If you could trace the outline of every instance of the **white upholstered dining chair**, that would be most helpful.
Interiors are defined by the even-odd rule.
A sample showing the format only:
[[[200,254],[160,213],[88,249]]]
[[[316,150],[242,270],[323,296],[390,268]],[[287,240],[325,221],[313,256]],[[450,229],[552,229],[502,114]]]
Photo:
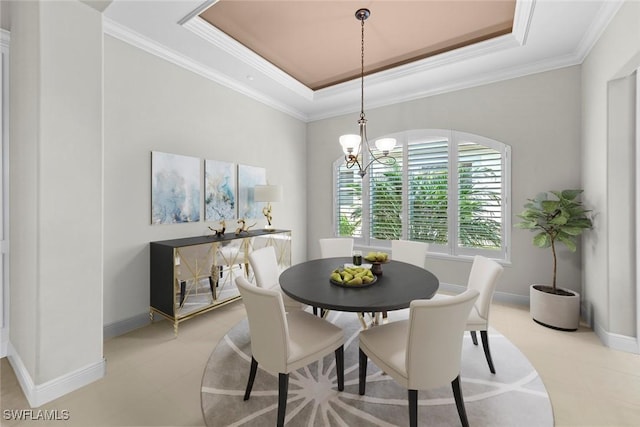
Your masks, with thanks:
[[[391,240],[391,259],[394,260],[408,263],[419,267],[424,268],[426,255],[428,250],[428,244],[423,242],[406,240]]]
[[[321,258],[340,257],[351,257],[353,253],[353,249],[354,243],[353,238],[320,238],[319,241],[321,252]]]
[[[503,267],[496,262],[488,258],[477,255],[474,259],[468,281],[467,289],[476,289],[479,293],[479,297],[469,315],[466,326],[466,330],[470,332],[474,344],[478,346],[476,331],[480,331],[481,338],[486,359],[491,372],[495,374],[495,370],[490,352],[488,337],[489,317],[492,299],[494,294],[497,282],[503,271]]]
[[[495,374],[495,368],[491,356],[488,337],[489,317],[492,299],[494,294],[497,282],[503,271],[503,267],[495,261],[477,254],[474,259],[468,279],[467,289],[473,289],[479,291],[479,297],[469,315],[466,323],[465,330],[470,332],[474,345],[478,345],[476,331],[480,332],[484,353],[491,373]],[[436,294],[433,299],[441,299],[452,298],[449,295]]]
[[[462,341],[466,320],[478,296],[478,291],[470,289],[459,295],[444,299],[434,300],[415,300],[411,302],[409,320],[397,321],[360,331],[359,336],[359,395],[365,395],[367,362],[370,358],[379,368],[408,390],[410,426],[417,427],[418,390],[436,388],[451,383],[458,413],[463,426],[468,426],[460,382],[460,373]]]
[[[279,283],[280,268],[278,264],[277,257],[274,247],[267,246],[253,251],[249,253],[249,263],[253,271],[257,286],[266,289],[272,289],[277,290],[282,293],[283,300],[286,311],[298,309],[304,309],[305,305],[291,298],[282,292]]]
[[[324,357],[334,351],[336,362],[337,387],[340,392],[344,389],[344,333],[341,329],[329,322],[304,311],[298,310],[285,313],[282,295],[276,290],[260,288],[251,284],[243,277],[237,277],[236,284],[242,297],[247,313],[250,332],[252,357],[249,377],[243,400],[249,400],[258,365],[271,374],[278,375],[278,403],[277,426],[284,426],[288,390],[289,374],[294,371]]]

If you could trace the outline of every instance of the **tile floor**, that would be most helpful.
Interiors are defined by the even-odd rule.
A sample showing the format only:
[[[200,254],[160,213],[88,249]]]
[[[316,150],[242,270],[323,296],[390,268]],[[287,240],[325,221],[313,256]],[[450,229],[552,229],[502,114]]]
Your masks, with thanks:
[[[245,316],[242,302],[236,302],[180,324],[179,337],[174,338],[172,325],[163,319],[133,332],[105,341],[104,351],[107,362],[107,374],[105,378],[43,406],[38,409],[67,410],[70,418],[66,421],[16,421],[4,419],[5,409],[29,409],[6,357],[1,360],[0,369],[2,418],[0,424],[4,427],[21,426],[202,426],[200,390],[202,371],[216,343],[231,327]],[[539,372],[551,397],[556,426],[640,426],[640,356],[605,348],[590,329],[584,328],[572,333],[554,331],[535,324],[530,318],[526,307],[493,303],[491,325],[511,340],[529,359]],[[521,426],[526,426],[526,413]]]

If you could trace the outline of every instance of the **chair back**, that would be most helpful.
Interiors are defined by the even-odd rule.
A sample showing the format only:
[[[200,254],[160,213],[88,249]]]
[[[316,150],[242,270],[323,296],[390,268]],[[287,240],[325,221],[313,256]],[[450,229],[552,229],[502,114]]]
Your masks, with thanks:
[[[250,252],[249,257],[249,262],[253,270],[257,286],[267,289],[271,289],[279,284],[279,279],[280,271],[275,250],[271,245],[263,248]]]
[[[252,355],[264,369],[271,373],[285,372],[288,358],[289,333],[281,294],[276,290],[264,289],[253,285],[240,275],[235,281],[242,297],[248,318],[250,333]]]
[[[467,289],[476,289],[479,293],[479,297],[475,304],[475,308],[481,318],[488,321],[491,303],[496,286],[497,281],[503,272],[503,267],[496,262],[488,258],[482,256],[476,255],[474,259],[468,281]]]
[[[391,240],[391,252],[392,250],[391,258],[394,260],[408,263],[419,267],[424,268],[426,254],[428,250],[428,244],[423,242],[404,240]]]
[[[351,257],[353,253],[353,247],[354,243],[352,238],[321,238],[319,240],[322,258],[339,257]]]
[[[467,290],[462,293],[453,297],[434,300],[415,300],[411,302],[410,307],[409,329],[406,356],[406,366],[408,377],[408,388],[417,390],[438,387],[448,384],[460,374],[462,341],[467,318],[479,293],[475,290]]]

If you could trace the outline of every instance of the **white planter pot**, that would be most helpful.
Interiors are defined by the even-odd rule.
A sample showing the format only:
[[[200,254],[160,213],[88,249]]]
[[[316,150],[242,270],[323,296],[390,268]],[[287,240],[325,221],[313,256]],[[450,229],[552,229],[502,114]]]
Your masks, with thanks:
[[[569,331],[573,331],[578,329],[580,320],[580,294],[574,291],[567,289],[559,288],[573,295],[568,296],[551,294],[533,288],[540,285],[530,285],[530,313],[534,321],[550,328]]]

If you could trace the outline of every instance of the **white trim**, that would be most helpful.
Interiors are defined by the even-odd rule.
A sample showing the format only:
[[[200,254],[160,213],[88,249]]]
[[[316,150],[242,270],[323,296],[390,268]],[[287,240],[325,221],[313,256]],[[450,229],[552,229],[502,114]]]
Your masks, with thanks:
[[[9,107],[9,58],[10,32],[0,29],[0,48],[2,73],[0,73],[2,86],[0,103],[2,104],[0,111],[2,123],[1,147],[2,153],[0,157],[2,162],[1,169],[2,173],[1,180],[0,197],[2,197],[2,225],[3,232],[0,238],[0,260],[2,264],[0,282],[0,321],[0,357],[5,357],[8,353],[8,347],[10,335],[10,328],[9,315],[10,311],[9,266]]]
[[[183,24],[184,28],[189,30],[205,40],[267,76],[271,79],[300,96],[308,100],[313,100],[314,92],[308,87],[243,45],[208,23],[198,16],[196,16]]]
[[[635,203],[636,219],[635,223],[636,233],[636,264],[635,271],[636,293],[636,330],[637,352],[640,353],[640,266],[640,180],[640,174],[636,172],[635,193]],[[636,99],[635,108],[636,108],[635,129],[636,138],[635,149],[635,170],[638,171],[640,167],[640,68],[636,68],[636,91],[635,95]]]
[[[605,346],[615,350],[617,350],[635,354],[640,354],[638,339],[634,337],[617,334],[606,331],[601,325],[595,322],[593,329],[595,333],[600,339]]]
[[[103,28],[104,34],[111,36],[134,46],[140,49],[170,62],[251,98],[266,105],[305,122],[309,119],[306,114],[261,93],[245,86],[215,70],[191,59],[182,54],[173,51],[148,38],[129,29],[108,18],[103,15]]]
[[[625,0],[608,0],[602,2],[600,9],[596,15],[596,19],[592,23],[590,27],[583,37],[576,50],[577,57],[580,58],[580,63],[582,63],[598,40],[604,32],[609,24],[620,8],[624,4]]]
[[[11,344],[9,343],[9,352],[8,359],[14,371],[18,381],[29,404],[32,408],[36,408],[87,385],[104,377],[106,370],[106,362],[104,358],[98,362],[91,364],[39,385],[35,385],[26,367]]]
[[[535,6],[536,0],[517,0],[514,15],[514,20],[512,33],[517,41],[522,45],[526,44],[526,40],[529,32],[532,17]]]

